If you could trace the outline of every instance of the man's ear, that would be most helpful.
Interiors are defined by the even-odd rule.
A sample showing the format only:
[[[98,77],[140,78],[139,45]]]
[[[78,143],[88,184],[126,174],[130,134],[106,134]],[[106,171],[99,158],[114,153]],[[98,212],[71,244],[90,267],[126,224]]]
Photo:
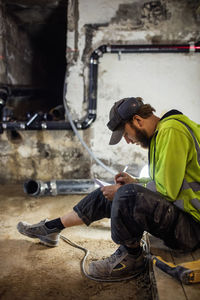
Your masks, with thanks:
[[[136,116],[133,116],[133,124],[134,124],[136,128],[141,129],[143,128],[144,120],[143,118],[138,115],[134,115]]]

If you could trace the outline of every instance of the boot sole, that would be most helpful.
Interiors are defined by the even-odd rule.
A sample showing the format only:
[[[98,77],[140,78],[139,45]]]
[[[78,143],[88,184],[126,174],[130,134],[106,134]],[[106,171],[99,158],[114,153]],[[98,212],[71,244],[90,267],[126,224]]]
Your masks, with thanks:
[[[136,271],[132,273],[130,273],[125,276],[115,276],[117,277],[111,276],[98,276],[100,277],[90,274],[88,275],[94,278],[98,281],[98,280],[113,281],[113,282],[116,281],[120,281],[129,280],[133,278],[135,278],[145,271],[145,270],[147,267],[146,263],[144,266],[140,268]]]

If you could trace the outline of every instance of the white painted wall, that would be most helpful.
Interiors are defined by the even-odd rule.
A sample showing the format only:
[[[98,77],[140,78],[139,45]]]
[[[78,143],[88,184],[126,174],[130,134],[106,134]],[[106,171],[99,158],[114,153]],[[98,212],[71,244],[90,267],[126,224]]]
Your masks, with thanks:
[[[166,112],[171,109],[178,109],[195,121],[200,123],[200,97],[200,54],[165,54],[126,54],[122,55],[120,61],[117,55],[113,54],[106,54],[100,59],[98,89],[98,101],[97,118],[96,122],[92,125],[93,129],[92,148],[98,157],[109,159],[110,156],[113,161],[120,160],[123,165],[130,164],[131,161],[138,163],[141,167],[147,160],[147,152],[134,145],[125,145],[124,141],[115,146],[109,146],[110,131],[105,126],[108,120],[109,109],[115,101],[125,97],[136,96],[142,97],[146,103],[150,103],[156,110],[156,114],[160,117]]]

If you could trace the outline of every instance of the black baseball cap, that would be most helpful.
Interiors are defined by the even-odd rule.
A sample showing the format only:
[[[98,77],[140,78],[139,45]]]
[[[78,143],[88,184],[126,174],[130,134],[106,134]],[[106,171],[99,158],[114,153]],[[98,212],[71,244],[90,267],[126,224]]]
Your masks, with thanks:
[[[118,143],[121,139],[124,133],[124,126],[127,121],[131,120],[132,117],[138,112],[140,108],[143,104],[141,98],[137,98],[139,99],[132,97],[128,98],[124,98],[116,102],[115,103],[111,109],[110,112],[109,118],[109,122],[107,123],[107,127],[113,132],[109,143],[110,145],[114,145]]]

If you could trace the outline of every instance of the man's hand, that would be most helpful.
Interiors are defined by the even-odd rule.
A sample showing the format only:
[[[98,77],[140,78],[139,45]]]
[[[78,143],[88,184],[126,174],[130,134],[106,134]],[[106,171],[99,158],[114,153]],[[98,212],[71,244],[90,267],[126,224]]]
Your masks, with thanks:
[[[112,201],[116,192],[119,188],[122,185],[120,184],[114,184],[116,185],[111,185],[102,187],[101,190],[102,191],[104,196],[105,196],[105,198],[111,201]]]
[[[133,183],[138,183],[138,180],[127,173],[125,172],[121,172],[119,173],[115,176],[115,180],[116,184],[120,184],[121,185]]]

